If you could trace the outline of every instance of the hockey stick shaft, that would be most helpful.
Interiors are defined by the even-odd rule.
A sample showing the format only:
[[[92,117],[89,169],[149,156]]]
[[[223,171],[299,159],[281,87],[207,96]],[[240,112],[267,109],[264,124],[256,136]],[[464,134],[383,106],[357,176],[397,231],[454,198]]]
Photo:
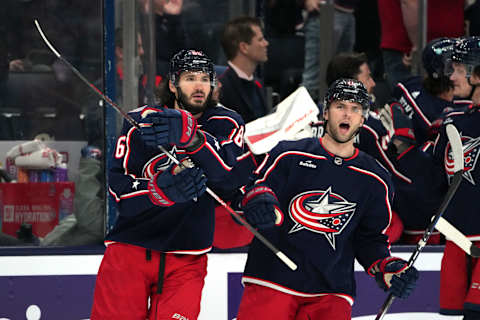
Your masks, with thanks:
[[[466,252],[466,253],[475,258],[480,258],[480,248],[474,245],[471,240],[470,240],[462,233],[443,217],[440,217],[435,227],[439,231],[449,240],[451,241],[460,248]]]
[[[112,106],[122,117],[138,130],[140,130],[139,123],[134,120],[129,114],[124,111],[114,102],[110,98],[104,94],[90,82],[67,60],[61,56],[61,55],[53,46],[49,41],[43,32],[39,24],[38,20],[34,19],[34,23],[44,42],[55,55],[59,59],[64,63],[89,87],[102,99]],[[213,191],[207,187],[205,191],[209,194],[232,215],[257,238],[291,269],[296,270],[297,266],[293,261],[277,248],[246,221],[241,215],[236,212],[227,204]],[[163,153],[176,164],[183,168],[186,166],[182,163],[162,146],[158,146]]]
[[[444,198],[437,212],[428,226],[419,242],[418,242],[415,250],[410,257],[408,261],[408,267],[412,266],[427,243],[435,228],[435,226],[452,199],[462,180],[463,169],[464,163],[462,145],[461,139],[457,130],[452,124],[448,124],[446,130],[451,147],[454,161],[454,174],[451,185],[450,185]],[[395,296],[390,292],[375,319],[376,320],[381,320],[384,316],[394,301]]]

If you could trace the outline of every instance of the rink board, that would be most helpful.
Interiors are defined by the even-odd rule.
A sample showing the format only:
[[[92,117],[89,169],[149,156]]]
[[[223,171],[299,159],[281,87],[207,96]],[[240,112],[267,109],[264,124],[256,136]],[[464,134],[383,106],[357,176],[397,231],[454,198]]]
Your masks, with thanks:
[[[0,258],[0,320],[9,319],[25,319],[29,320],[48,319],[64,319],[77,320],[88,319],[92,301],[96,273],[100,264],[102,254],[63,255],[59,254],[54,255],[16,256],[3,254]],[[243,289],[240,280],[242,270],[246,260],[246,253],[211,253],[209,257],[208,274],[204,288],[200,320],[214,319],[223,320],[232,320],[235,316]],[[438,309],[439,273],[442,255],[441,248],[430,249],[435,252],[422,252],[415,265],[421,272],[421,278],[412,297],[404,301],[396,300],[385,320],[404,319],[445,319],[436,313]],[[356,320],[372,320],[385,298],[385,294],[378,289],[374,281],[356,263],[357,297],[353,309],[353,315]],[[408,259],[410,252],[396,252],[395,255]],[[449,317],[453,320],[457,317]]]

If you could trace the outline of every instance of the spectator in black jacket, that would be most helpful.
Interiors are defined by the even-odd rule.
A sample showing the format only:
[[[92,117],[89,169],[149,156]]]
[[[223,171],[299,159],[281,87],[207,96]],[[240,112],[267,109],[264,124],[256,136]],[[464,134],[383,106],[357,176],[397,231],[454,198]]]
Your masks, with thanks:
[[[254,75],[256,69],[259,64],[268,61],[267,52],[268,42],[263,35],[261,22],[258,18],[246,17],[239,17],[227,22],[223,31],[221,42],[223,49],[228,60],[228,68],[219,78],[221,85],[220,102],[227,107],[232,108],[240,114],[246,123],[263,116],[268,113],[265,95],[262,84]]]

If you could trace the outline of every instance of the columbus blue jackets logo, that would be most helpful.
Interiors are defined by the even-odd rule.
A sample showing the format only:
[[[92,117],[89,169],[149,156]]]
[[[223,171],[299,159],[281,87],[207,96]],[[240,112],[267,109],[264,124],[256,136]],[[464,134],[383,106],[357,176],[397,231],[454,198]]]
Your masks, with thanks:
[[[463,177],[473,185],[476,185],[476,182],[474,178],[473,173],[475,170],[479,155],[480,149],[480,137],[473,138],[466,136],[461,136],[463,148],[464,158],[464,168]],[[445,170],[450,178],[452,178],[454,173],[454,164],[451,150],[450,143],[448,143],[445,152]]]
[[[173,162],[167,155],[163,153],[159,153],[159,154],[149,160],[145,165],[143,169],[143,176],[149,178],[150,178],[158,172],[162,172],[166,170],[169,166],[173,164]],[[174,145],[169,151],[171,154],[178,158],[177,153],[176,146]]]
[[[297,232],[304,229],[324,235],[334,250],[336,249],[335,244],[335,236],[341,233],[347,225],[353,216],[356,208],[356,203],[349,202],[340,195],[333,193],[330,186],[326,191],[309,191],[298,195],[291,200],[289,207],[289,215],[295,224],[289,232],[290,233]]]

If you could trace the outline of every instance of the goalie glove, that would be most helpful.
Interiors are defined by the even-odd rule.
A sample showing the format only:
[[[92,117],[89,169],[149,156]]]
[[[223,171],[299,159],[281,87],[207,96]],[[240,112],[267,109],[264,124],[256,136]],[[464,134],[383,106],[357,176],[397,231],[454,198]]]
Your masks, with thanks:
[[[391,107],[389,104],[385,104],[384,108],[379,108],[378,113],[379,118],[382,124],[389,134],[392,135],[395,131],[392,113]]]
[[[270,228],[276,225],[280,225],[283,221],[283,212],[279,209],[280,205],[272,189],[266,186],[260,185],[256,185],[244,195],[241,205],[244,211],[244,215],[246,219],[251,225],[260,229]]]
[[[155,204],[161,206],[171,206],[177,203],[181,203],[196,199],[204,193],[206,189],[206,177],[201,169],[197,167],[192,167],[178,168],[177,165],[173,165],[163,172],[159,172],[152,177],[148,184],[149,194],[151,201]]]
[[[378,270],[375,274],[375,278],[378,285],[385,291],[390,291],[395,296],[401,298],[407,298],[411,293],[415,287],[419,276],[417,269],[412,266],[410,268],[405,260],[395,257],[387,257],[381,261],[376,265],[375,269]]]
[[[197,123],[192,114],[184,110],[180,110],[165,108],[161,111],[148,114],[144,119],[143,118],[141,129],[142,138],[145,144],[150,147],[155,148],[160,145],[161,146],[172,144],[176,145],[181,148],[183,148],[189,145],[195,137],[197,129]]]

